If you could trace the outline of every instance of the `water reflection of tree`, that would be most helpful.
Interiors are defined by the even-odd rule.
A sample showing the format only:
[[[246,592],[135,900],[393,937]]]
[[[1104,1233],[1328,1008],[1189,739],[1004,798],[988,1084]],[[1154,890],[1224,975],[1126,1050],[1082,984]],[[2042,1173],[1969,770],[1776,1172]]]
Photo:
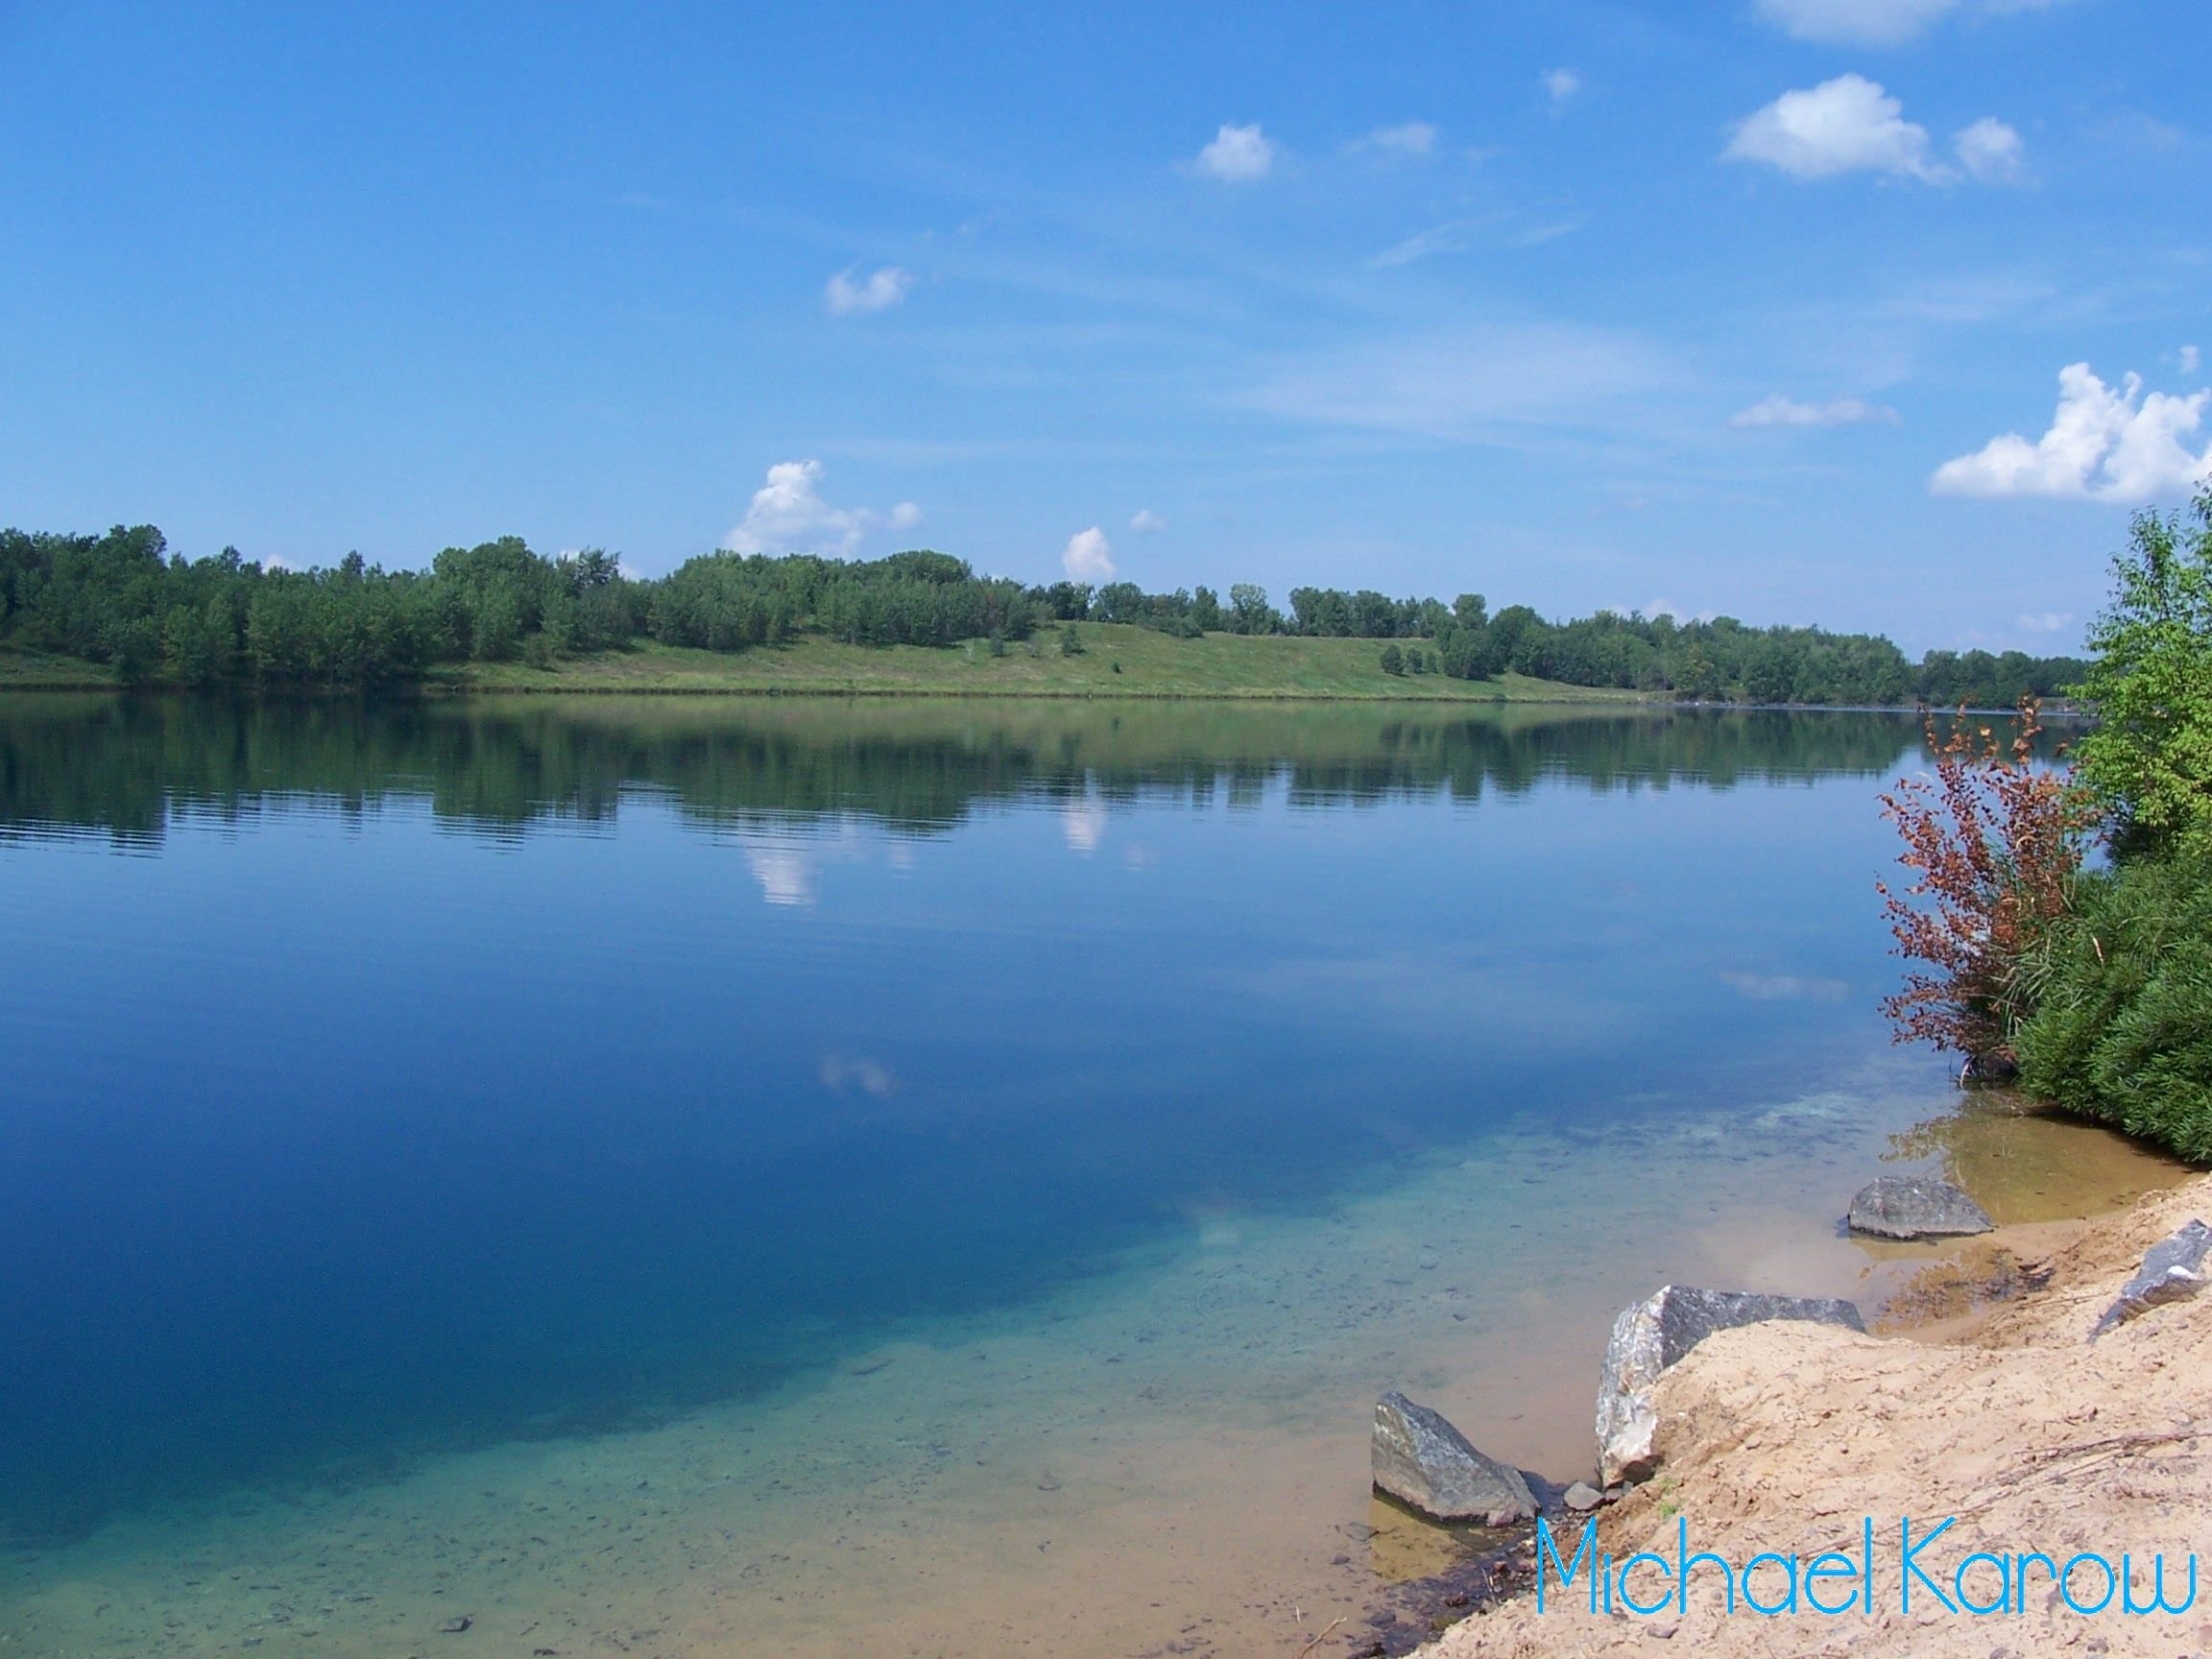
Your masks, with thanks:
[[[658,699],[302,702],[13,695],[0,701],[0,834],[96,832],[126,842],[156,844],[175,812],[242,820],[273,802],[302,796],[350,811],[424,801],[442,821],[509,834],[551,819],[611,820],[627,789],[652,789],[704,821],[858,813],[909,832],[944,831],[982,807],[1022,798],[1185,801],[1195,805],[1250,805],[1278,784],[1296,805],[1335,805],[1438,797],[1472,803],[1491,789],[1523,794],[1547,779],[1567,779],[1599,791],[1890,773],[1918,734],[1904,717],[1826,712],[1582,711],[1565,708],[1433,712],[1353,706],[1070,705]]]

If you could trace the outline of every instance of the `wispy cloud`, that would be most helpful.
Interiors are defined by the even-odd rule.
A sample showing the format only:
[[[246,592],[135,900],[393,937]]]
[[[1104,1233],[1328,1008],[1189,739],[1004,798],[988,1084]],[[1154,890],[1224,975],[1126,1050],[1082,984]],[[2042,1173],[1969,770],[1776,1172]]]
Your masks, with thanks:
[[[1161,515],[1149,509],[1142,509],[1130,519],[1130,530],[1142,534],[1158,534],[1167,529],[1167,520]]]
[[[754,493],[743,521],[730,532],[722,543],[726,550],[748,554],[802,551],[850,555],[867,533],[879,529],[908,530],[921,522],[921,510],[912,502],[901,503],[885,515],[864,508],[838,508],[823,498],[818,489],[824,470],[818,460],[811,458],[771,465],[763,487]]]
[[[1581,90],[1583,84],[1579,73],[1566,66],[1546,70],[1540,78],[1554,113],[1559,112]]]
[[[1444,221],[1369,256],[1365,264],[1374,269],[1391,269],[1432,256],[1462,252],[1479,246],[1517,250],[1533,248],[1573,233],[1579,226],[1579,220],[1561,220],[1508,229],[1510,215],[1495,214]]]
[[[2021,628],[2033,633],[2052,634],[2059,632],[2074,620],[2074,613],[2069,612],[2050,612],[2037,613],[2024,613],[2018,618]]]
[[[1943,463],[1930,481],[1935,493],[1984,497],[2041,496],[2129,503],[2182,494],[2212,478],[2212,446],[2193,449],[2186,440],[2200,428],[2212,392],[2200,391],[2186,397],[2145,391],[2140,376],[2129,372],[2117,389],[2106,384],[2082,362],[2060,370],[2058,400],[2051,428],[2037,441],[2010,433],[1993,439],[1980,450]]]
[[[1731,417],[1730,425],[1742,428],[1778,427],[1819,427],[1864,423],[1897,424],[1901,418],[1895,409],[1852,397],[1840,397],[1818,403],[1800,402],[1777,393]]]
[[[1415,121],[1393,126],[1377,128],[1351,147],[1355,150],[1376,151],[1424,158],[1432,155],[1439,134],[1438,129],[1430,123]]]
[[[1472,244],[1479,229],[1489,221],[1474,219],[1460,219],[1445,222],[1419,232],[1371,256],[1367,262],[1373,268],[1390,268],[1405,265],[1434,254],[1462,252]]]
[[[873,314],[886,310],[902,302],[914,283],[913,276],[900,267],[887,265],[855,281],[856,267],[834,274],[826,284],[825,301],[828,309],[834,315]]]
[[[1228,183],[1251,182],[1266,176],[1272,168],[1278,154],[1277,146],[1265,137],[1259,123],[1246,126],[1222,124],[1214,139],[1201,149],[1192,164],[1198,173]]]

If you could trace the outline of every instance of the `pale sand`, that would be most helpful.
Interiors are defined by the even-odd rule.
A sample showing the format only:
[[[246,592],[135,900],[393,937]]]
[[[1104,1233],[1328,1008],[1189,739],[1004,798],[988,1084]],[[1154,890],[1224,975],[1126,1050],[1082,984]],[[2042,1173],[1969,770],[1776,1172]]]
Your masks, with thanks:
[[[2068,1229],[2048,1288],[1994,1308],[1973,1330],[1948,1342],[1855,1334],[1805,1324],[1772,1324],[1718,1334],[1696,1349],[1659,1383],[1661,1475],[1602,1517],[1600,1544],[1619,1560],[1639,1550],[1674,1552],[1678,1511],[1694,1544],[1740,1563],[1758,1552],[1857,1549],[1863,1516],[1876,1521],[1878,1576],[1873,1614],[1725,1615],[1719,1591],[1691,1593],[1687,1615],[1592,1614],[1581,1596],[1549,1594],[1546,1613],[1521,1599],[1456,1626],[1425,1651],[1435,1659],[1636,1654],[1906,1654],[1932,1659],[2074,1652],[2173,1656],[2212,1649],[2212,1294],[2153,1310],[2090,1346],[2084,1335],[2151,1243],[2195,1215],[2212,1219],[2212,1176],[2147,1194],[2128,1213]],[[1922,1558],[1946,1569],[1930,1575],[1950,1589],[1949,1568],[1973,1551],[2046,1552],[2062,1564],[2079,1551],[2167,1558],[2169,1597],[2181,1599],[2175,1573],[2192,1551],[2201,1556],[2197,1606],[2184,1616],[2080,1615],[2057,1602],[2040,1567],[2022,1614],[1953,1615],[1917,1591],[1910,1618],[1900,1609],[1899,1517],[1911,1516],[1922,1531],[1956,1514],[1960,1523]],[[2077,1600],[2094,1604],[2104,1577],[2084,1565],[2075,1582]],[[1978,1599],[1996,1599],[1997,1569],[1984,1565],[1969,1584]],[[1780,1595],[1781,1574],[1767,1568],[1767,1599]],[[1656,1575],[1637,1593],[1654,1599]]]

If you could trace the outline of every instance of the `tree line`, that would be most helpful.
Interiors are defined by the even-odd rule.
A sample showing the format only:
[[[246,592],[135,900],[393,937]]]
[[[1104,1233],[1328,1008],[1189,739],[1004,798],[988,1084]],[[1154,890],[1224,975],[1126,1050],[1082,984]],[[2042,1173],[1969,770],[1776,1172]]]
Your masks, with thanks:
[[[1510,672],[1580,686],[1630,689],[1697,701],[1780,705],[2009,705],[2023,695],[2059,696],[2087,666],[2073,658],[1934,650],[1915,663],[1885,637],[1607,612],[1556,623],[1521,605],[1491,613],[1483,595],[1396,599],[1370,589],[1293,589],[1285,613],[1255,584],[1147,593],[1135,583],[1029,585],[977,574],[963,559],[920,549],[871,561],[719,553],[696,557],[660,580],[635,579],[600,549],[548,559],[516,537],[440,552],[426,570],[388,570],[351,554],[334,567],[298,570],[246,561],[233,549],[193,562],[170,553],[158,529],[143,525],[88,536],[0,531],[0,642],[108,664],[128,684],[370,686],[414,682],[438,664],[517,660],[541,666],[645,640],[726,652],[771,647],[808,634],[863,645],[944,646],[1025,639],[1041,628],[1087,621],[1136,625],[1192,639],[1212,633],[1381,639],[1387,670],[1485,680]]]

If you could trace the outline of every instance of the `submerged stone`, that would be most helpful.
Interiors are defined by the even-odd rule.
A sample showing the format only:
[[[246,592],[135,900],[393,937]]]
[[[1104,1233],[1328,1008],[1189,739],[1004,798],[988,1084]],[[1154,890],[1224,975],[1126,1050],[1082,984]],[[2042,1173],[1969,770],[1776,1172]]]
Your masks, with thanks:
[[[1534,1516],[1538,1506],[1521,1472],[1481,1454],[1442,1415],[1394,1391],[1382,1395],[1376,1407],[1371,1455],[1373,1485],[1379,1490],[1437,1520],[1477,1520],[1495,1527]]]
[[[1869,1183],[1853,1197],[1846,1221],[1852,1232],[1891,1238],[1906,1239],[1970,1236],[1993,1230],[1994,1224],[1987,1213],[1958,1186],[1934,1175],[1885,1175]]]
[[[2207,1255],[2212,1253],[2212,1232],[2201,1219],[2193,1219],[2147,1251],[2136,1274],[2124,1286],[2120,1295],[2100,1318],[2090,1334],[2091,1341],[2114,1327],[2158,1305],[2190,1297],[2202,1290],[2209,1280],[2204,1267]]]
[[[1863,1319],[1852,1302],[1830,1298],[1803,1298],[1669,1286],[1617,1316],[1602,1364],[1596,1416],[1601,1484],[1647,1479],[1657,1464],[1652,1448],[1658,1424],[1649,1390],[1661,1375],[1714,1332],[1775,1320],[1798,1320],[1831,1325],[1864,1333]]]

